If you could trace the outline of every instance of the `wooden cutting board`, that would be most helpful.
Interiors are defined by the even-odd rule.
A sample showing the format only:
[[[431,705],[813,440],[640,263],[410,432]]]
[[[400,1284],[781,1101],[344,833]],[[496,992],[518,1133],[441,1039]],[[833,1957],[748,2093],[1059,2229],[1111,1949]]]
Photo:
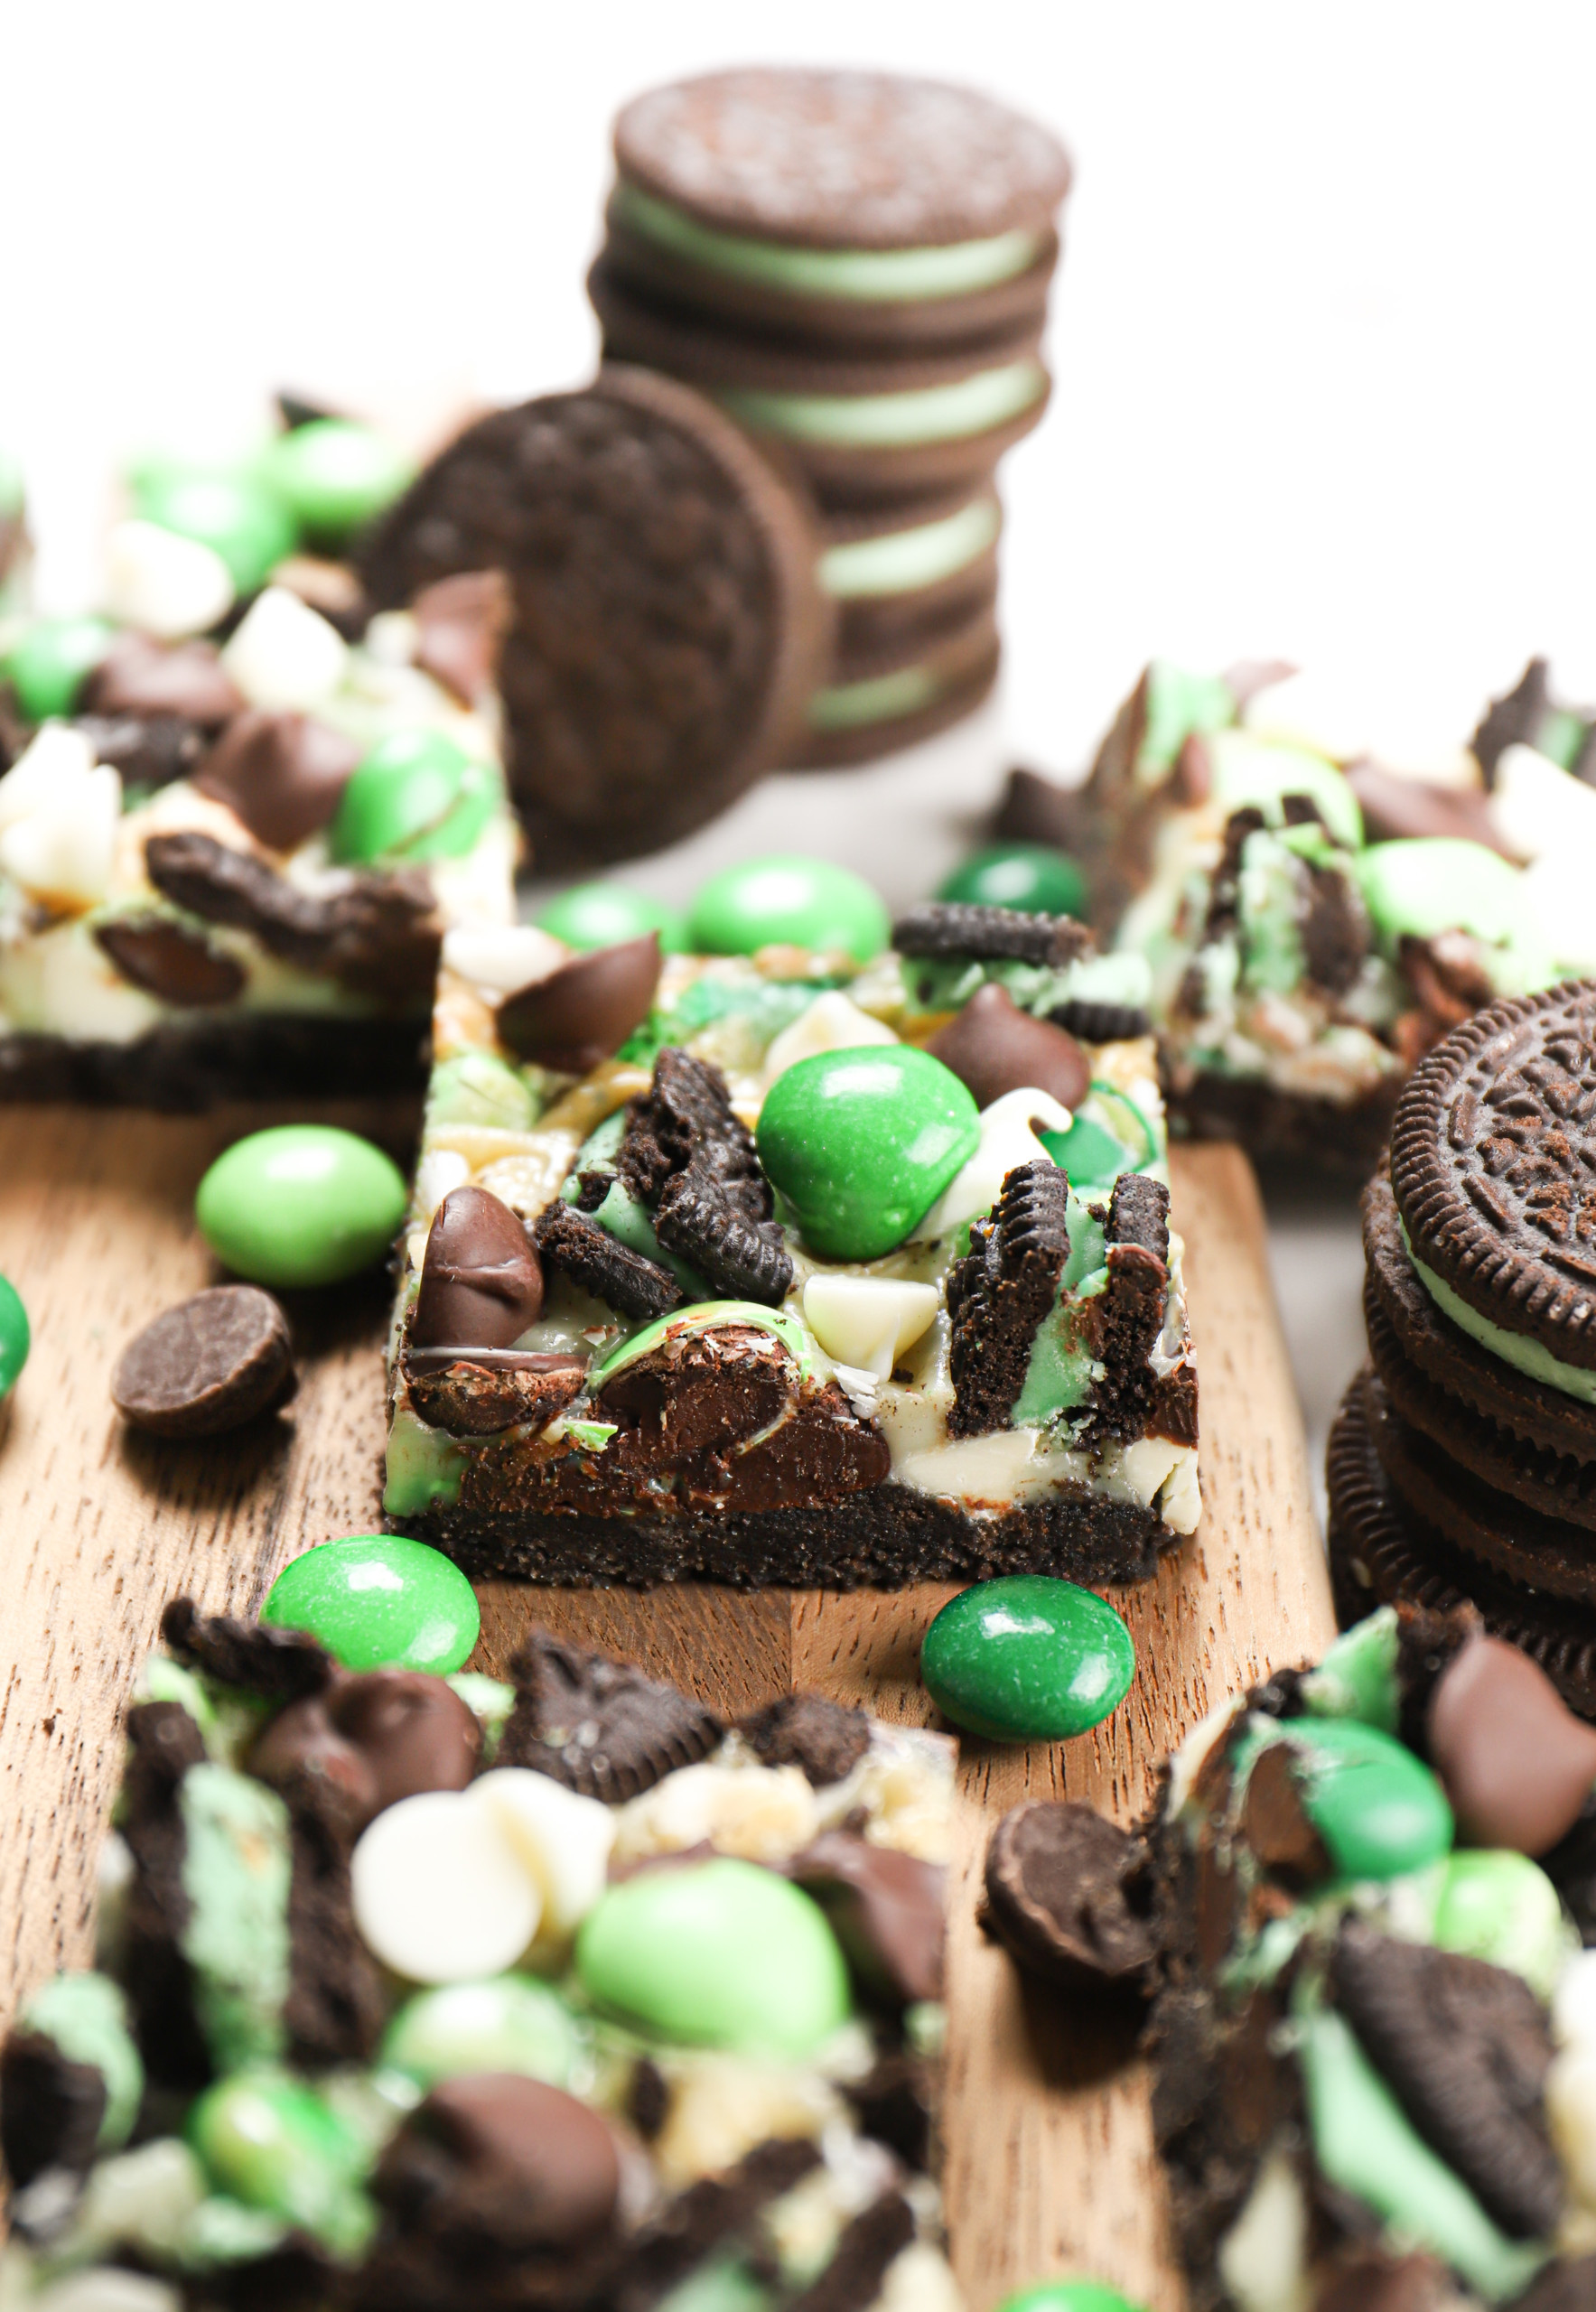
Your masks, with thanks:
[[[210,1610],[251,1611],[285,1561],[315,1542],[378,1525],[386,1279],[294,1303],[303,1384],[291,1418],[209,1447],[176,1447],[126,1431],[108,1403],[108,1373],[129,1335],[215,1274],[191,1224],[193,1188],[214,1153],[264,1119],[258,1111],[181,1120],[39,1108],[0,1114],[0,1266],[23,1293],[35,1332],[32,1359],[0,1417],[0,1928],[5,2013],[55,1967],[89,1961],[96,1848],[118,1781],[117,1718],[167,1597],[186,1590]],[[966,1744],[950,1950],[945,2181],[953,2252],[971,2312],[984,2312],[1027,2280],[1090,2271],[1159,2312],[1180,2312],[1184,2293],[1171,2258],[1143,2077],[1117,2028],[1085,2006],[1026,1989],[975,1924],[985,1837],[999,1813],[1029,1795],[1084,1798],[1130,1822],[1144,1804],[1159,1760],[1217,1701],[1274,1667],[1315,1655],[1334,1629],[1324,1563],[1311,1514],[1301,1425],[1272,1297],[1258,1195],[1246,1161],[1233,1148],[1176,1151],[1172,1174],[1201,1384],[1202,1526],[1152,1585],[1116,1596],[1137,1643],[1139,1673],[1128,1700],[1103,1727],[1067,1747]],[[922,1632],[950,1591],[742,1594],[688,1585],[650,1592],[546,1590],[485,1585],[480,1667],[500,1670],[530,1618],[647,1664],[734,1714],[796,1683],[868,1701],[888,1717],[926,1718],[916,1667]],[[404,1153],[415,1117],[401,1109],[344,1115]]]

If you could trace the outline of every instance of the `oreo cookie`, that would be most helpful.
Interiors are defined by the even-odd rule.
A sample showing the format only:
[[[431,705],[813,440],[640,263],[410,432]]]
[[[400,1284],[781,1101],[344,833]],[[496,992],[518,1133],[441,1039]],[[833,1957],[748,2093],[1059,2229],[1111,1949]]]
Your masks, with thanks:
[[[499,654],[499,684],[509,732],[510,788],[545,872],[574,862],[623,858],[679,840],[735,800],[784,753],[826,662],[829,621],[815,576],[816,536],[798,496],[712,404],[686,387],[637,370],[607,367],[592,387],[496,413],[472,425],[436,458],[380,523],[362,555],[363,582],[379,606],[401,605],[434,582],[462,573],[501,569],[509,580],[513,612]]]
[[[892,945],[900,954],[914,957],[962,956],[979,961],[1016,961],[1059,968],[1090,949],[1093,937],[1086,927],[1071,917],[1027,913],[1001,907],[960,902],[926,901],[907,911],[892,927]]]
[[[844,1780],[869,1749],[869,1720],[866,1713],[811,1692],[783,1696],[742,1723],[739,1729],[765,1766],[799,1765],[813,1787],[826,1788]]]
[[[533,1242],[541,1262],[566,1273],[579,1286],[623,1315],[639,1320],[660,1317],[681,1305],[686,1296],[680,1284],[667,1269],[619,1242],[574,1206],[556,1200],[545,1208],[533,1227]]]
[[[836,667],[995,600],[998,545],[1003,514],[994,488],[985,480],[975,490],[935,495],[878,508],[836,510],[824,517],[818,576],[822,590],[836,610]]]
[[[956,1399],[948,1418],[949,1435],[967,1438],[1004,1428],[1022,1391],[1037,1332],[1051,1309],[1070,1249],[1066,1214],[1069,1183],[1063,1170],[1045,1158],[1017,1168],[1008,1175],[991,1218],[972,1224],[970,1253],[949,1272],[946,1294],[952,1333],[948,1362]]]
[[[919,742],[974,711],[995,683],[1000,656],[994,572],[990,592],[973,604],[956,604],[952,612],[929,613],[919,625],[882,640],[840,648],[828,679],[808,702],[806,731],[788,757],[789,768],[830,768],[879,758]]]
[[[652,1212],[658,1242],[698,1272],[721,1296],[779,1307],[792,1282],[793,1266],[751,1134],[733,1113],[724,1079],[713,1065],[669,1046],[657,1058],[650,1093],[629,1108],[627,1131],[616,1157],[616,1174]]]
[[[499,1765],[530,1767],[584,1795],[618,1804],[650,1788],[670,1771],[705,1758],[722,1739],[723,1724],[713,1712],[678,1690],[625,1664],[576,1648],[537,1628],[529,1635],[510,1663],[517,1700],[505,1726],[497,1757]]]

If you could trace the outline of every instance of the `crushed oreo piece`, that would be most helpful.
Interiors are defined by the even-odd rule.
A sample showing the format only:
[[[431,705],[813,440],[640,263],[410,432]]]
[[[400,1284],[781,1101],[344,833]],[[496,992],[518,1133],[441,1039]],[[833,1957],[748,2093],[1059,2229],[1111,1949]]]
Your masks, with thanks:
[[[740,1730],[765,1766],[799,1765],[812,1786],[825,1788],[845,1780],[870,1748],[870,1716],[863,1710],[845,1705],[816,1692],[800,1692],[783,1695],[740,1724]]]
[[[763,2213],[821,2164],[820,2148],[807,2138],[770,2139],[756,2146],[734,2167],[696,2182],[653,2213],[634,2242],[613,2300],[614,2312],[653,2312],[678,2286],[716,2258],[716,2251],[751,2243]]]
[[[93,937],[125,981],[177,1008],[211,1006],[231,1002],[243,992],[247,974],[237,959],[213,947],[206,937],[159,911],[151,909],[117,914],[93,925]]]
[[[751,1224],[727,1198],[718,1182],[695,1164],[667,1182],[653,1217],[659,1243],[698,1271],[720,1296],[778,1308],[785,1299],[792,1282],[793,1263],[778,1223]]]
[[[527,1766],[583,1795],[617,1804],[650,1788],[672,1769],[701,1761],[715,1747],[724,1729],[715,1714],[674,1687],[622,1663],[571,1646],[539,1628],[529,1636],[509,1664],[518,1694],[496,1755],[499,1765]]]
[[[953,1436],[973,1436],[1003,1428],[1020,1395],[1037,1330],[1049,1314],[1070,1249],[1066,1217],[1069,1186],[1065,1173],[1049,1160],[1040,1159],[1010,1171],[991,1218],[972,1225],[970,1253],[949,1271],[946,1293],[952,1333],[948,1365],[956,1393],[947,1424]]]
[[[1588,2312],[1596,2302],[1596,2256],[1589,2255],[1570,2260],[1560,2259],[1546,2267],[1521,2297],[1515,2298],[1511,2312]],[[1451,2312],[1457,2299],[1452,2296],[1436,2300],[1433,2312]],[[1334,2312],[1371,2312],[1361,2299],[1355,2306],[1349,2299],[1345,2307],[1337,2305]],[[1432,2312],[1431,2304],[1423,2303],[1414,2307],[1403,2303],[1395,2307],[1395,2312]],[[1384,2305],[1375,2305],[1372,2312],[1387,2312]]]
[[[1521,743],[1535,746],[1550,704],[1548,660],[1537,656],[1529,661],[1517,685],[1489,704],[1486,713],[1472,737],[1471,749],[1480,767],[1488,790],[1494,787],[1499,757],[1512,745]]]
[[[789,2312],[866,2312],[878,2302],[888,2268],[915,2237],[916,2224],[909,2202],[898,2192],[890,2192],[877,2198],[845,2225],[824,2269],[808,2288],[789,2300]]]
[[[71,725],[90,742],[98,763],[117,769],[126,787],[160,788],[191,777],[210,747],[210,733],[204,724],[174,714],[78,715]]]
[[[1239,923],[1239,877],[1243,850],[1249,836],[1265,829],[1266,823],[1263,811],[1254,805],[1235,809],[1225,822],[1220,856],[1213,871],[1202,942],[1205,946],[1236,933]]]
[[[930,2068],[924,2058],[898,2049],[881,2049],[871,2070],[862,2077],[838,2083],[864,2134],[885,2144],[910,2167],[924,2169],[930,2166],[932,2148],[932,2083]]]
[[[287,1915],[290,1951],[289,1987],[282,2013],[291,2062],[311,2069],[371,2060],[381,2036],[388,2004],[379,1968],[354,1922],[347,1844],[342,1825],[307,1810],[302,1800],[290,1802],[292,1867]]]
[[[1343,1925],[1332,1952],[1330,1977],[1335,2000],[1420,2133],[1457,2171],[1493,2217],[1513,2236],[1532,2237],[1554,2233],[1562,2213],[1565,2187],[1560,2165],[1546,2132],[1543,2093],[1553,2051],[1545,2013],[1521,1976],[1473,1957],[1382,1934],[1368,1923],[1352,1917]]]
[[[135,1426],[166,1437],[189,1438],[223,1434],[293,1397],[296,1384],[288,1323],[274,1297],[254,1285],[211,1287],[158,1317],[128,1343],[113,1371],[110,1394],[120,1413]]]
[[[892,945],[901,954],[916,956],[966,956],[978,960],[1012,960],[1049,966],[1062,966],[1089,951],[1094,944],[1089,928],[1074,918],[1025,912],[995,906],[929,900],[910,909],[893,925]]]
[[[324,1690],[336,1672],[331,1656],[306,1632],[221,1616],[202,1617],[191,1599],[178,1598],[167,1604],[161,1619],[162,1640],[179,1660],[219,1683],[282,1704]]]
[[[580,1286],[624,1315],[639,1319],[661,1317],[682,1304],[686,1294],[670,1271],[624,1245],[574,1207],[556,1199],[539,1215],[533,1230],[533,1243],[541,1260],[567,1274]]]
[[[1357,982],[1371,944],[1367,911],[1350,873],[1335,865],[1303,861],[1307,886],[1300,922],[1307,980],[1334,996],[1345,993]]]
[[[1157,1952],[1152,1860],[1146,1845],[1083,1804],[1034,1801],[1009,1812],[991,1838],[985,1866],[986,1919],[1020,1964],[1050,1981],[1078,1988],[1144,1990]]]
[[[0,2051],[0,2149],[14,2192],[19,2192],[51,2168],[81,2177],[92,2165],[107,2103],[106,2081],[96,2065],[70,2060],[49,2035],[16,2027],[6,2037]]]
[[[1047,1015],[1050,1021],[1082,1042],[1097,1045],[1143,1037],[1151,1031],[1151,1015],[1145,1007],[1083,999],[1073,999],[1053,1008]]]
[[[733,1113],[723,1077],[711,1065],[672,1046],[658,1055],[650,1091],[629,1108],[627,1131],[616,1157],[616,1177],[643,1202],[654,1207],[654,1224],[660,1244],[694,1267],[721,1296],[779,1307],[790,1287],[793,1267],[750,1133]]]
[[[134,1706],[126,1720],[127,1749],[119,1826],[135,1864],[125,1910],[122,1974],[137,2042],[149,2076],[155,2084],[194,2091],[211,2076],[210,2056],[195,2014],[191,1969],[179,1946],[192,1909],[183,1879],[186,1836],[178,1798],[184,1775],[207,1758],[204,1742],[193,1717],[178,1702],[158,1701]]]
[[[1122,1173],[1113,1186],[1106,1225],[1107,1286],[1087,1310],[1094,1357],[1106,1367],[1103,1379],[1093,1385],[1091,1420],[1083,1436],[1093,1444],[1109,1439],[1132,1440],[1146,1432],[1157,1384],[1149,1357],[1163,1326],[1169,1280],[1168,1189],[1145,1174]]]
[[[637,2057],[627,2088],[624,2107],[626,2118],[646,2143],[653,2141],[660,2133],[670,2111],[670,2088],[661,2069],[646,2055]]]

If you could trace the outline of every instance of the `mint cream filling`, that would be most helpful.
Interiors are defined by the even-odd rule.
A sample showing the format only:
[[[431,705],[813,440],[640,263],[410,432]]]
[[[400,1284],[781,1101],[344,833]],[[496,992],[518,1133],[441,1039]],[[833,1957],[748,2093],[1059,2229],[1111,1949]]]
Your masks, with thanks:
[[[938,520],[905,530],[835,545],[820,555],[818,575],[823,591],[836,600],[850,600],[917,591],[938,583],[967,566],[989,547],[998,536],[1002,517],[996,499],[985,497]]]
[[[754,429],[816,445],[843,448],[900,448],[966,439],[995,428],[1031,407],[1046,391],[1047,375],[1040,360],[1026,359],[947,384],[896,393],[848,396],[811,395],[727,387],[714,396],[730,413]]]
[[[207,2043],[222,2071],[276,2058],[286,2042],[282,2013],[289,1990],[290,1946],[287,1916],[291,1873],[288,1813],[278,1795],[253,1778],[207,1762],[188,1769],[179,1796],[185,1837],[181,1880],[191,1909],[180,1944],[195,1977],[195,2005]]]
[[[1011,1427],[1041,1426],[1058,1414],[1082,1405],[1101,1373],[1085,1337],[1088,1305],[1107,1285],[1106,1234],[1101,1216],[1069,1189],[1065,1215],[1070,1246],[1050,1310],[1034,1338],[1022,1389],[1010,1417]]]
[[[952,297],[998,284],[1023,273],[1036,260],[1040,238],[1021,228],[964,243],[896,249],[821,249],[770,242],[706,228],[673,205],[623,181],[616,188],[613,205],[621,222],[643,238],[706,269],[798,295],[860,302],[906,303]]]
[[[1463,1332],[1509,1366],[1582,1403],[1596,1404],[1596,1370],[1577,1367],[1562,1361],[1536,1339],[1507,1331],[1468,1304],[1444,1281],[1414,1255],[1405,1226],[1398,1217],[1398,1226],[1404,1247],[1415,1275],[1439,1308]]]
[[[807,714],[811,726],[823,731],[860,727],[916,711],[933,701],[945,685],[932,668],[912,667],[877,677],[819,690],[810,700]]]

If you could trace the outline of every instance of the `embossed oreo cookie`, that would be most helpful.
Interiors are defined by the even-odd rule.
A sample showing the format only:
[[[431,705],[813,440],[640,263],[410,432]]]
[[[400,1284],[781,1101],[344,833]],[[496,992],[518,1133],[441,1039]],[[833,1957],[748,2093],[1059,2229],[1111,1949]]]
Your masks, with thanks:
[[[949,1273],[947,1294],[952,1333],[948,1365],[956,1396],[948,1422],[950,1435],[975,1436],[1003,1428],[1021,1394],[1037,1332],[1053,1302],[1070,1250],[1066,1216],[1069,1185],[1065,1172],[1049,1161],[1038,1161],[1010,1172],[991,1218],[973,1224],[970,1254]]]
[[[364,554],[363,580],[379,605],[404,604],[424,587],[460,573],[502,569],[511,583],[511,619],[499,654],[499,683],[509,735],[511,788],[542,866],[625,857],[679,839],[733,801],[783,753],[826,663],[830,622],[815,578],[816,538],[800,502],[733,424],[700,396],[663,378],[608,367],[591,387],[498,412],[472,425],[434,461],[383,520]]]
[[[908,910],[892,927],[892,946],[901,954],[916,957],[966,956],[976,960],[1017,961],[1047,965],[1063,965],[1090,948],[1092,933],[1074,918],[1022,912],[1001,907],[951,901],[925,901]]]
[[[497,1759],[500,1765],[528,1767],[583,1795],[616,1804],[650,1788],[668,1772],[706,1757],[723,1730],[714,1712],[675,1688],[626,1664],[572,1646],[541,1629],[533,1630],[509,1664],[518,1697],[504,1730]]]

